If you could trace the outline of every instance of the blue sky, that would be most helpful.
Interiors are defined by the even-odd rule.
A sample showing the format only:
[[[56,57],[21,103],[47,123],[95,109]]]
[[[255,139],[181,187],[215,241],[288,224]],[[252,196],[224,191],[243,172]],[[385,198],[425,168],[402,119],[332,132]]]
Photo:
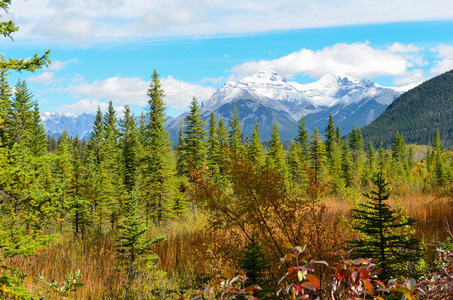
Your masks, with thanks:
[[[453,1],[445,0],[422,1],[418,0],[352,0],[336,1],[328,0],[282,1],[196,0],[191,1],[173,0],[162,1],[118,0],[14,0],[8,14],[1,13],[1,20],[13,19],[20,28],[13,42],[4,38],[0,52],[4,57],[26,58],[51,48],[52,65],[47,69],[31,73],[10,74],[9,79],[12,86],[19,78],[27,80],[43,112],[94,112],[99,104],[104,109],[110,99],[119,110],[128,103],[137,113],[146,106],[146,92],[152,72],[155,68],[161,76],[162,84],[167,95],[165,100],[169,115],[176,116],[187,108],[194,95],[201,101],[208,99],[226,80],[238,80],[263,69],[272,69],[288,79],[303,83],[315,81],[327,73],[341,74],[368,79],[385,86],[411,87],[453,68]]]

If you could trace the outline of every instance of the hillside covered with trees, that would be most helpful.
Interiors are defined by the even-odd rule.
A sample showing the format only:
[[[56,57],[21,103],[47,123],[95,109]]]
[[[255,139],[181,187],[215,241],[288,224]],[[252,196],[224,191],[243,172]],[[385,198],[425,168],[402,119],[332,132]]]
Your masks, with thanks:
[[[382,141],[385,146],[389,146],[397,133],[403,135],[408,143],[423,145],[431,144],[435,137],[438,130],[448,146],[453,145],[453,128],[451,125],[453,118],[453,71],[449,71],[431,79],[401,95],[375,120],[370,124],[362,128],[362,133],[365,141],[372,141],[375,147]]]

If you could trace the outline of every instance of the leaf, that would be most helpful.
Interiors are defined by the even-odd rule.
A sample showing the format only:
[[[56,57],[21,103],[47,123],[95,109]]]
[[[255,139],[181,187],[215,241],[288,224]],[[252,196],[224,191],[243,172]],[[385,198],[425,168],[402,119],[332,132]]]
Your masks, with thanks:
[[[318,279],[315,275],[310,274],[306,274],[305,276],[308,281],[314,286],[317,288],[315,289],[320,289],[320,283]]]
[[[297,274],[298,278],[299,281],[302,282],[304,278],[302,271],[299,270]]]
[[[360,271],[362,278],[367,279],[371,276],[368,275],[370,275],[368,271],[363,269],[360,270]]]
[[[216,287],[221,286],[221,284],[225,281],[222,279],[220,279],[218,280],[211,285],[214,286],[218,286]]]
[[[223,276],[227,278],[233,278],[234,276],[234,271],[230,270],[226,270],[223,272]]]
[[[263,289],[258,285],[257,284],[249,286],[246,288],[246,291],[250,291],[261,290]]]
[[[375,280],[373,281],[381,286],[381,287],[386,288],[385,284],[381,281],[379,280]]]
[[[413,300],[414,299],[410,293],[411,292],[406,292],[402,294],[405,296],[403,297],[405,297],[409,300]]]
[[[325,261],[312,261],[309,263],[325,264],[323,265],[329,266],[329,264]]]
[[[309,282],[303,282],[305,283],[300,284],[304,287],[310,290],[315,291],[316,291],[316,287],[312,284]]]
[[[351,278],[352,278],[354,284],[358,284],[358,283],[360,279],[360,273],[357,269],[357,271],[355,271],[351,274]]]
[[[362,279],[362,281],[367,290],[372,294],[374,293],[374,288],[373,286],[368,280]]]
[[[414,278],[411,278],[407,283],[407,288],[411,291],[415,288],[416,282]]]
[[[282,247],[288,249],[292,249],[290,250],[294,249],[294,245],[293,247],[290,243],[286,243],[286,242],[282,244]]]

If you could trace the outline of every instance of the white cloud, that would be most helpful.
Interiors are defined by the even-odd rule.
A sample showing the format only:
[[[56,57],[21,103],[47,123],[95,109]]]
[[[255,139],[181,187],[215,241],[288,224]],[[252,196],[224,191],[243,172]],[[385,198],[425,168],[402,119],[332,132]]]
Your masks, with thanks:
[[[51,65],[47,68],[49,70],[58,71],[64,68],[66,65],[78,63],[78,62],[77,58],[75,58],[65,61],[52,61]]]
[[[65,112],[96,112],[98,108],[98,106],[101,110],[102,111],[106,111],[108,109],[109,103],[108,101],[100,101],[97,99],[92,100],[90,99],[82,99],[75,103],[63,105],[59,107],[59,110]],[[124,116],[124,106],[114,106],[114,109],[116,113],[118,118],[120,118]]]
[[[98,100],[83,99],[73,104],[60,106],[59,109],[60,111],[71,112],[77,112],[81,111],[86,112],[92,112],[97,111],[97,110],[99,106],[102,110],[106,110],[108,107],[108,102],[101,102]]]
[[[36,38],[36,32],[51,39],[65,38],[77,42],[108,37],[130,37],[131,35],[145,37],[159,37],[193,35],[207,35],[248,33],[344,25],[453,19],[453,2],[444,0],[365,0],[345,0],[340,2],[329,0],[306,0],[302,1],[290,0],[258,0],[254,1],[234,0],[173,0],[169,1],[161,0],[146,1],[140,0],[34,0],[32,1],[13,1],[10,11],[15,17],[22,30],[18,33],[21,37]]]
[[[395,76],[406,74],[408,68],[412,63],[402,55],[396,54],[386,50],[375,49],[367,43],[355,43],[351,44],[339,43],[330,47],[326,47],[321,50],[315,51],[308,49],[304,49],[273,60],[263,60],[256,62],[247,62],[232,68],[232,72],[238,74],[240,77],[252,74],[260,70],[274,70],[283,76],[291,78],[298,74],[306,74],[314,78],[319,78],[327,73],[342,74],[353,76],[357,78],[373,78],[386,75]]]
[[[52,83],[55,79],[56,78],[54,72],[44,72],[40,74],[35,76],[36,75],[31,76],[26,79],[30,82],[32,82],[48,84]]]
[[[399,42],[396,42],[386,49],[388,50],[387,51],[391,53],[410,53],[419,52],[421,49],[413,44],[405,45]]]
[[[89,83],[84,79],[79,76],[77,76],[71,85],[67,87],[64,91],[76,97],[82,96],[86,98],[70,106],[64,106],[64,108],[85,107],[92,108],[102,103],[97,100],[88,100],[91,99],[103,99],[112,100],[113,103],[119,105],[129,105],[146,106],[148,100],[147,91],[150,84],[139,77],[129,77],[123,78],[118,75],[104,80]],[[211,87],[204,87],[199,85],[177,80],[171,76],[161,78],[161,84],[166,96],[164,99],[165,104],[170,108],[177,109],[184,109],[188,107],[194,95],[201,101],[208,99],[216,90]]]
[[[65,89],[65,91],[76,96],[83,96],[96,99],[106,99],[111,100],[115,104],[145,105],[147,100],[146,92],[149,84],[141,79],[140,77],[133,77],[121,78],[118,74],[117,76],[103,80],[92,82],[94,83],[88,83],[79,77],[75,78],[81,83],[71,85]]]
[[[443,73],[453,69],[453,46],[447,45],[439,45],[439,46],[432,49],[430,50],[433,52],[438,52],[438,53],[437,57],[441,59],[434,62],[434,66],[430,69],[430,72],[435,75]]]
[[[412,70],[407,72],[401,76],[397,77],[394,82],[396,85],[403,86],[410,86],[414,85],[414,86],[418,85],[424,81],[428,79],[425,75],[424,71],[420,69],[414,69]]]
[[[94,33],[95,23],[92,21],[77,13],[71,14],[64,14],[58,13],[40,21],[33,29],[33,33],[57,40],[71,40],[84,43],[90,40],[94,37]]]
[[[211,87],[205,87],[198,85],[174,79],[171,75],[167,77],[162,79],[162,87],[166,95],[165,102],[170,108],[179,109],[184,109],[188,107],[193,97],[197,98],[199,102],[209,99],[217,90]]]

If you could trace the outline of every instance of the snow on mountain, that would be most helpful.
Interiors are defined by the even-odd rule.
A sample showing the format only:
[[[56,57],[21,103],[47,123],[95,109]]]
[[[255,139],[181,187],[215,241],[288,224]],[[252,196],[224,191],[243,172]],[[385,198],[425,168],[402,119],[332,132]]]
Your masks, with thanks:
[[[86,113],[82,113],[78,114],[74,113],[56,113],[42,112],[41,115],[41,120],[45,128],[47,133],[55,137],[60,135],[66,129],[69,136],[75,137],[77,135],[80,139],[87,138],[90,136],[93,125],[95,118],[95,114]]]
[[[302,84],[288,81],[273,71],[261,71],[251,76],[243,79],[237,82],[229,81],[224,84],[208,101],[203,102],[201,106],[202,110],[214,110],[227,103],[233,102],[240,99],[251,99],[260,102],[273,108],[287,112],[296,120],[300,119],[301,115],[306,115],[319,112],[335,105],[347,105],[360,102],[366,99],[373,99],[377,102],[386,106],[390,104],[401,92],[391,88],[388,88],[377,85],[370,81],[362,80],[361,81],[349,76],[339,76],[332,74],[327,74],[317,81],[309,84]]]

